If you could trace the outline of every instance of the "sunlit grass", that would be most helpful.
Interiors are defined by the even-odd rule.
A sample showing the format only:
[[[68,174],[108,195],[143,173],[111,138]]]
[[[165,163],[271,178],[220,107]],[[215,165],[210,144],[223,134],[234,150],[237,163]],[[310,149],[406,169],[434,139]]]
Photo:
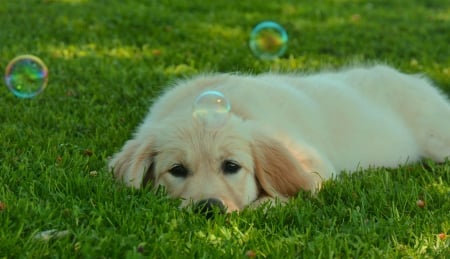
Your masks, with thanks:
[[[59,3],[76,4],[80,4],[89,2],[91,0],[43,0],[44,3]]]
[[[105,57],[121,59],[137,59],[148,58],[152,57],[157,56],[161,53],[161,50],[156,48],[150,48],[147,44],[141,47],[135,46],[121,46],[113,47],[109,48],[105,46],[98,45],[94,43],[88,43],[90,44],[80,45],[82,46],[72,45],[48,46],[48,51],[50,55],[56,58],[67,59],[72,59],[88,57],[91,58],[101,58]]]

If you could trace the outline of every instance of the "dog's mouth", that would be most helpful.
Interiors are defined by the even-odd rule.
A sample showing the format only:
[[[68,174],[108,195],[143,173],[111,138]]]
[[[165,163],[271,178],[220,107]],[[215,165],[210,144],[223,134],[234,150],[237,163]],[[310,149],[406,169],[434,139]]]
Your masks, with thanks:
[[[208,218],[212,218],[215,216],[213,215],[230,213],[241,210],[233,203],[229,202],[219,198],[207,198],[196,201],[194,200],[187,201],[189,200],[184,200],[181,205],[181,207],[185,207],[191,209],[194,213],[201,214],[206,215],[204,216]]]
[[[197,202],[192,206],[194,206],[194,210],[195,212],[200,214],[204,214],[206,218],[212,218],[214,215],[227,213],[227,207],[223,201],[219,199],[214,198],[210,198],[208,199],[204,199]]]

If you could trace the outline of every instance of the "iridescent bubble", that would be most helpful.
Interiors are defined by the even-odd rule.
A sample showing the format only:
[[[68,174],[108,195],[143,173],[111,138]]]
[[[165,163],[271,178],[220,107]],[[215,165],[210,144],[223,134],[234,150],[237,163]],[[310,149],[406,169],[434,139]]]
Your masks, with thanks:
[[[30,55],[22,55],[17,57],[10,61],[6,68],[5,75],[5,81],[7,86],[12,93],[18,97],[23,98],[29,98],[33,97],[37,95],[43,91],[47,85],[48,79],[48,70],[46,66],[40,58]]]
[[[287,48],[288,39],[288,35],[286,31],[282,26],[275,22],[271,21],[265,21],[255,26],[250,35],[249,46],[254,55],[258,57],[263,60],[271,60],[281,56],[286,52]]]
[[[227,99],[221,92],[217,91],[210,90],[202,93],[196,98],[193,108],[193,117],[197,120],[203,122],[208,127],[214,127],[214,128],[222,126],[228,119],[230,114],[231,107],[230,103]]]

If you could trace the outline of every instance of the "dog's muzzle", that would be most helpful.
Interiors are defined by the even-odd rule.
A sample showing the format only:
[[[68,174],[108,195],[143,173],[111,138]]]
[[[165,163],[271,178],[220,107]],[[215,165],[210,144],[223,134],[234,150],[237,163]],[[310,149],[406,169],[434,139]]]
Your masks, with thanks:
[[[224,202],[218,199],[214,198],[210,198],[208,199],[204,199],[197,202],[194,206],[196,212],[199,213],[205,214],[206,218],[210,218],[216,213],[226,213],[227,210],[225,205]]]

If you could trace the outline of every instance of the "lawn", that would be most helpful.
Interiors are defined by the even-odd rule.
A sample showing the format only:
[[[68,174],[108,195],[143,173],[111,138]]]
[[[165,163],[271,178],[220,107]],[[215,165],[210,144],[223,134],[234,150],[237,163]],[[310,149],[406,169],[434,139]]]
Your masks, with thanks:
[[[217,215],[210,219],[186,210],[177,209],[178,202],[166,198],[161,191],[132,190],[115,183],[105,166],[109,156],[118,150],[145,114],[154,97],[175,80],[206,72],[226,72],[259,73],[268,71],[299,72],[303,73],[360,63],[388,63],[408,73],[423,73],[450,96],[450,2],[446,0],[408,0],[240,1],[62,0],[0,0],[0,70],[4,71],[9,61],[20,54],[32,54],[41,58],[49,68],[49,83],[47,89],[35,98],[21,99],[14,96],[1,81],[0,91],[0,258],[346,258],[450,258],[450,189],[450,162],[437,165],[430,161],[393,169],[376,169],[344,175],[335,181],[327,182],[323,191],[315,198],[301,192],[286,205],[267,210],[260,209],[227,215]],[[264,20],[272,20],[282,24],[289,34],[288,51],[273,62],[256,59],[249,50],[247,41],[252,27]],[[45,240],[39,233],[54,229],[61,234]]]

